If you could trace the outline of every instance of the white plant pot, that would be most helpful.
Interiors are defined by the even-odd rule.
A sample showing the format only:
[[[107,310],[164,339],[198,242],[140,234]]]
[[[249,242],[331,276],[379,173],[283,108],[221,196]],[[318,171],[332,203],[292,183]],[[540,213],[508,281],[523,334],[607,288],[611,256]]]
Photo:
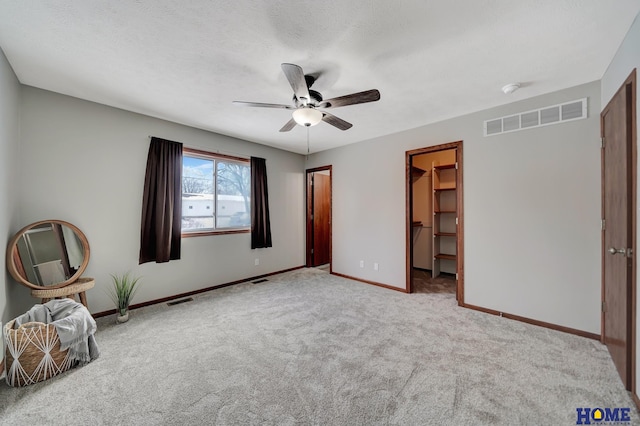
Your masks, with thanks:
[[[129,317],[129,311],[128,311],[123,315],[121,315],[119,314],[116,319],[118,323],[124,323],[128,321]]]

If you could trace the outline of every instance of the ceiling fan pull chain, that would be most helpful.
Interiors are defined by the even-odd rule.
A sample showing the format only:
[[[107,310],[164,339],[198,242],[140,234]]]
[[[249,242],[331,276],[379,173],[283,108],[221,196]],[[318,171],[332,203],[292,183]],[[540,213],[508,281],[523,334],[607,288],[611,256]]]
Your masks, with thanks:
[[[307,155],[306,160],[308,161],[310,151],[309,136],[309,126],[306,126],[307,134]]]

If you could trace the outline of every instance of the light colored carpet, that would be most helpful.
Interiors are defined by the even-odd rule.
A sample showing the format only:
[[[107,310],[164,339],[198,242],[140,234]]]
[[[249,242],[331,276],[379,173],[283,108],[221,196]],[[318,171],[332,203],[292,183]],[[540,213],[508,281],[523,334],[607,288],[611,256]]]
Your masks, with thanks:
[[[278,275],[261,284],[241,284],[199,295],[191,302],[174,306],[158,305],[133,311],[129,323],[116,326],[114,317],[99,318],[97,338],[102,357],[83,368],[76,368],[43,383],[16,389],[0,383],[0,423],[9,425],[59,424],[76,425],[122,424],[317,425],[385,425],[576,424],[576,407],[632,407],[632,421],[639,421],[631,399],[625,391],[605,348],[599,342],[457,307],[452,294],[404,294],[341,278],[313,268]]]

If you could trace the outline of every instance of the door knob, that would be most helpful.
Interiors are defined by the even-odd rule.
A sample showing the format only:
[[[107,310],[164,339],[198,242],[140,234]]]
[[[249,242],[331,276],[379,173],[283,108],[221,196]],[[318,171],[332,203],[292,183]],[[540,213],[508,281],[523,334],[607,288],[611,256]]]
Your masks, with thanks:
[[[612,247],[608,249],[608,252],[613,255],[618,254],[626,254],[626,249],[617,249]]]

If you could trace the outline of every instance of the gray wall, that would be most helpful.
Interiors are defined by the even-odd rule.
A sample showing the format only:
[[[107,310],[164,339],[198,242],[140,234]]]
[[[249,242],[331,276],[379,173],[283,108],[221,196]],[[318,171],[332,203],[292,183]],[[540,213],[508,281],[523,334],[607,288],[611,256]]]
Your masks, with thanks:
[[[105,291],[110,284],[110,275],[129,271],[142,277],[142,286],[133,303],[138,303],[303,265],[304,261],[304,157],[299,155],[97,104],[25,86],[22,90],[21,115],[21,148],[18,179],[21,189],[18,202],[22,211],[19,227],[42,219],[62,219],[75,224],[87,235],[91,248],[91,260],[85,275],[96,278],[96,288],[87,293],[90,310],[96,312],[112,309],[113,305]],[[142,194],[149,135],[182,142],[188,147],[265,158],[267,162],[273,240],[274,248],[250,250],[250,234],[240,234],[187,238],[182,240],[182,260],[161,264],[150,263],[138,266],[138,258]],[[254,266],[255,257],[260,259],[260,266]]]
[[[464,140],[465,287],[466,303],[594,333],[600,333],[600,162],[599,129],[600,88],[599,81],[352,145],[315,154],[310,159],[309,168],[333,164],[333,271],[401,288],[405,288],[405,151],[460,140]],[[588,97],[589,109],[588,119],[483,138],[483,121],[489,119],[578,99]],[[373,262],[379,262],[379,271],[373,271]],[[359,260],[365,260],[365,269],[359,268]]]
[[[602,79],[602,110],[606,106],[613,96],[631,73],[634,68],[640,69],[640,14],[636,18],[624,40],[604,75]],[[636,87],[636,99],[637,103],[636,107],[637,119],[636,124],[640,123],[640,98]],[[640,347],[636,346],[636,366],[640,366]],[[640,383],[640,368],[636,368],[636,383]],[[637,315],[636,334],[640,329],[640,315]],[[636,74],[636,84],[640,83],[640,75]],[[640,246],[640,242],[636,234],[636,247]],[[640,295],[636,302],[636,306],[640,306]],[[637,345],[640,344],[640,339],[636,338]],[[636,195],[640,198],[640,192]]]
[[[0,240],[5,247],[12,235],[12,231],[16,225],[18,216],[17,201],[18,192],[15,178],[17,171],[16,160],[18,156],[19,138],[19,108],[20,84],[2,51],[0,49]],[[1,257],[0,285],[0,324],[5,323],[13,317],[11,310],[18,290],[6,271],[5,255]],[[1,360],[4,355],[4,349],[0,355]]]

